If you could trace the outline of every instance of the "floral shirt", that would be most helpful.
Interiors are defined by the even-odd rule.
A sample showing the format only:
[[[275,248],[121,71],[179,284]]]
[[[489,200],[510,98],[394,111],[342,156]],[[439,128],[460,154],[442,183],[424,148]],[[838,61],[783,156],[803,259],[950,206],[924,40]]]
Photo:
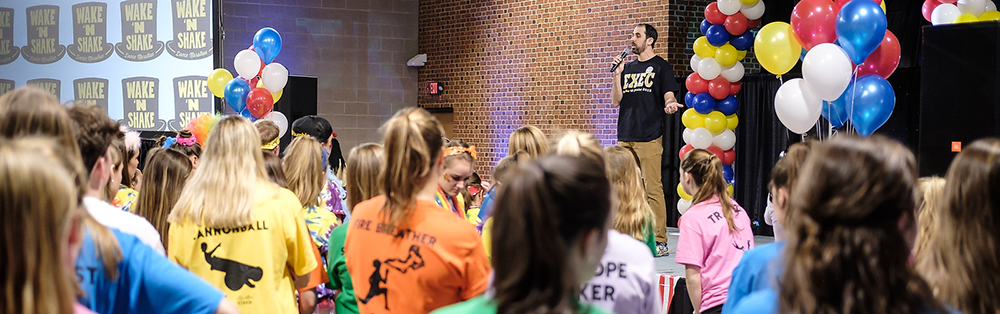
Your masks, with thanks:
[[[341,181],[328,169],[325,187],[321,191],[319,198],[319,202],[317,206],[303,206],[302,211],[309,232],[319,250],[323,265],[327,264],[326,256],[328,255],[330,235],[333,229],[342,223],[338,216],[345,216],[346,200],[346,192]],[[328,288],[324,284],[316,288],[319,301],[325,300],[323,298],[332,299],[334,296],[334,291]]]
[[[138,192],[131,188],[125,186],[121,186],[112,202],[115,207],[127,212],[129,212],[132,204],[137,198]]]

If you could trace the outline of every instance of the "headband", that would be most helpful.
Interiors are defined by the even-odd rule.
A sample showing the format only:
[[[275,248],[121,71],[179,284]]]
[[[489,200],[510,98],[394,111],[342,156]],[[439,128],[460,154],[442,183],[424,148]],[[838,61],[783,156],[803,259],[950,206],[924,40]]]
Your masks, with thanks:
[[[449,157],[461,154],[462,153],[468,153],[475,161],[477,158],[476,152],[475,147],[476,146],[472,145],[468,148],[458,147],[447,147],[445,153],[445,157]]]
[[[176,143],[181,145],[184,146],[193,146],[196,142],[195,138],[193,136],[191,137],[186,137],[188,138],[182,137],[177,137],[176,139]]]
[[[163,149],[169,148],[176,142],[176,138],[174,137],[170,137],[165,139],[163,146],[160,147],[163,148],[165,148]]]
[[[266,149],[271,150],[275,148],[279,145],[280,141],[280,137],[276,137],[275,139],[270,142],[266,144],[262,145],[262,149]]]
[[[310,137],[312,136],[307,133],[302,133],[294,131],[292,131],[292,135],[295,137]]]

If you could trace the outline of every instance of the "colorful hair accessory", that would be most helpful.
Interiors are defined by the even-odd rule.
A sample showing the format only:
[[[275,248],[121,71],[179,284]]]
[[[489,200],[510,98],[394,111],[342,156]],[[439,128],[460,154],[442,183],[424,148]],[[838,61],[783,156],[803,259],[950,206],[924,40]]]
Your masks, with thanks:
[[[140,150],[141,146],[141,139],[139,133],[135,131],[126,131],[124,134],[124,139],[123,141],[127,150],[136,152]]]
[[[445,158],[446,157],[454,156],[463,153],[469,153],[474,160],[478,159],[474,145],[472,145],[468,148],[458,147],[450,147],[446,148]]]
[[[192,136],[193,137],[177,137],[176,142],[177,144],[185,146],[192,146],[196,143],[196,139]]]
[[[310,137],[312,136],[307,133],[303,133],[292,131],[292,135],[295,137]]]
[[[190,121],[186,128],[192,133],[194,139],[202,146],[204,146],[208,136],[209,132],[214,126],[216,122],[222,119],[222,115],[218,114],[212,115],[208,113],[203,113]]]
[[[163,149],[169,148],[176,142],[176,138],[174,137],[168,137],[164,142],[163,146],[160,147],[163,148],[165,148]]]
[[[262,145],[262,149],[266,149],[271,150],[275,148],[279,145],[280,141],[280,137],[276,137],[275,139],[268,143],[264,145]]]
[[[471,195],[477,195],[481,190],[481,189],[474,186],[469,186],[468,189]]]

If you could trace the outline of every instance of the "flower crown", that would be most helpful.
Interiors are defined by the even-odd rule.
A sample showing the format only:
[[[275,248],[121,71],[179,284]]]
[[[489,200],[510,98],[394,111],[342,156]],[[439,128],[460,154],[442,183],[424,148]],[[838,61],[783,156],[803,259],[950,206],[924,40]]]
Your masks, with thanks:
[[[470,154],[475,161],[477,159],[477,155],[474,144],[468,148],[458,147],[450,147],[446,148],[445,153],[445,157],[449,157],[461,154],[462,153],[466,153]]]

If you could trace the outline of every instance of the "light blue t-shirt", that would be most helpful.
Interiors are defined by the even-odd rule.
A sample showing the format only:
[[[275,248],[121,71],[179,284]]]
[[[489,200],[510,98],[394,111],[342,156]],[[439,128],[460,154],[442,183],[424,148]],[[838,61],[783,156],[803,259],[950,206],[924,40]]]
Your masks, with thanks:
[[[781,255],[786,243],[782,241],[762,245],[745,252],[736,268],[734,269],[726,300],[722,309],[722,313],[730,313],[742,299],[753,292],[777,288],[775,284],[781,270]]]
[[[123,259],[118,265],[118,276],[113,281],[108,279],[105,273],[102,260],[98,255],[90,234],[86,232],[76,263],[77,279],[84,294],[78,301],[99,314],[152,313],[214,313],[223,297],[223,293],[203,280],[159,254],[133,236],[111,229],[117,239],[121,249]]]
[[[731,312],[735,314],[759,314],[778,313],[779,301],[777,291],[770,288],[752,293],[741,299]],[[912,313],[921,314],[932,314],[938,312],[931,310],[929,306],[918,309]],[[951,308],[946,307],[944,313],[951,314],[960,314],[959,312]]]

